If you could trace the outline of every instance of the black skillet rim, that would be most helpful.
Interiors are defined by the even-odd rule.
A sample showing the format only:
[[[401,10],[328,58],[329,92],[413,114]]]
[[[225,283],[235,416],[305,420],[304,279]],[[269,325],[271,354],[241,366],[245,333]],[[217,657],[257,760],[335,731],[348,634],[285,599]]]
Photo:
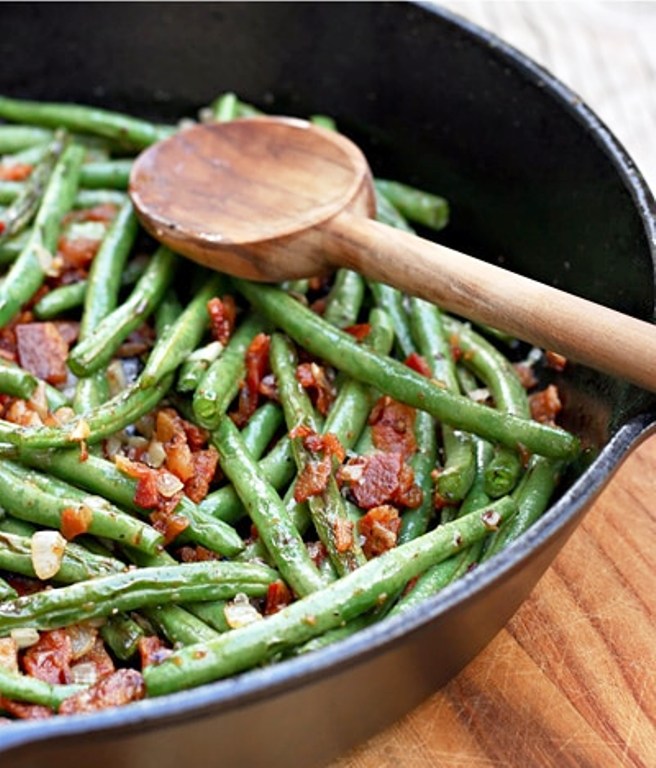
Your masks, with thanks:
[[[389,619],[363,630],[351,638],[311,654],[186,691],[140,702],[126,707],[83,716],[55,718],[46,721],[18,722],[2,730],[0,753],[37,741],[103,733],[124,729],[134,731],[155,729],[174,721],[177,725],[206,713],[216,713],[281,693],[325,676],[338,667],[343,670],[383,651],[400,637],[407,636],[488,588],[514,570],[519,569],[526,558],[546,543],[592,502],[631,450],[656,430],[656,409],[651,409],[627,421],[617,430],[588,469],[526,534],[493,559],[405,615]],[[476,39],[530,80],[543,86],[601,147],[629,191],[645,228],[652,260],[656,265],[656,203],[642,176],[623,147],[603,123],[574,92],[521,52],[475,24],[449,11],[426,2],[418,2],[418,6]]]

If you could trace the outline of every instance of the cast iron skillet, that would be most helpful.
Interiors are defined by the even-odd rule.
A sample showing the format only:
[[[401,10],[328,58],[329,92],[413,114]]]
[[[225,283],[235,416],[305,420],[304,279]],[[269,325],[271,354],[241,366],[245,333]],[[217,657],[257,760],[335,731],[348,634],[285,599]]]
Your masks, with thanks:
[[[464,250],[634,315],[652,319],[654,306],[654,201],[624,150],[577,97],[536,65],[494,37],[440,10],[402,4],[78,4],[47,5],[3,4],[0,8],[0,90],[13,96],[91,102],[165,120],[191,111],[228,88],[274,112],[304,115],[320,111],[335,116],[342,128],[363,145],[377,174],[406,181],[448,195],[454,211],[446,240]],[[0,731],[0,760],[13,768],[35,768],[89,764],[97,768],[178,768],[183,765],[309,766],[324,762],[399,717],[455,674],[487,643],[517,609],[629,450],[654,429],[653,401],[634,387],[574,366],[560,382],[567,424],[577,430],[589,447],[589,467],[577,466],[562,497],[524,539],[409,615],[382,623],[333,648],[199,689],[95,715],[7,726]]]

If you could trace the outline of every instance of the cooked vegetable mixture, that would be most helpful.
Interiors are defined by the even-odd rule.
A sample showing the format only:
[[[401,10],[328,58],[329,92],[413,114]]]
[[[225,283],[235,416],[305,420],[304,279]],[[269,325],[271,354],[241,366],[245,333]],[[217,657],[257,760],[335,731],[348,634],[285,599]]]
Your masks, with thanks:
[[[332,276],[268,286],[214,273],[185,261],[141,231],[126,192],[131,160],[140,149],[184,127],[163,126],[89,107],[0,99],[0,261],[6,270],[0,285],[0,716],[3,721],[94,711],[195,686],[324,646],[384,618],[407,610],[467,572],[522,534],[545,510],[563,468],[578,452],[578,439],[556,426],[560,403],[555,385],[539,385],[535,369],[562,368],[567,361],[532,350],[524,362],[511,364],[504,353],[518,347],[495,332],[443,314],[438,308],[342,268]],[[391,181],[377,180],[378,216],[386,222],[408,230],[412,223],[438,230],[448,222],[446,200]],[[229,93],[201,113],[201,120],[230,120],[256,112]]]

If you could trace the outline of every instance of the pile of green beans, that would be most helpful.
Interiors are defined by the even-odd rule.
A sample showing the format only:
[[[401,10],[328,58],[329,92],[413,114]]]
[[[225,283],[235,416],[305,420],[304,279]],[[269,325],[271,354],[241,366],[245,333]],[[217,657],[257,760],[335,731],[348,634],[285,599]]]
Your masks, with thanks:
[[[4,352],[0,363],[0,640],[92,623],[117,665],[140,670],[139,648],[152,635],[171,647],[170,656],[141,669],[147,695],[157,696],[222,678],[283,657],[310,652],[424,601],[521,536],[545,512],[563,469],[579,452],[578,438],[555,425],[532,420],[527,392],[493,334],[343,268],[330,280],[302,280],[271,287],[193,267],[144,235],[126,192],[135,153],[179,129],[92,107],[24,101],[0,96],[0,167],[27,163],[33,170],[25,181],[0,181],[0,334]],[[358,508],[340,473],[351,458],[366,462],[378,453],[374,413],[381,402],[409,405],[416,448],[403,460],[419,495],[412,509],[390,500],[399,523],[385,552],[368,553],[361,530],[367,510]],[[173,409],[217,456],[218,468],[206,494],[195,500],[178,491],[167,512],[184,524],[169,538],[144,500],[142,480],[127,470],[137,446],[153,445],[154,422],[162,408]],[[376,180],[379,219],[410,232],[415,224],[438,231],[448,222],[449,208],[445,198],[385,179]],[[30,322],[76,330],[66,358],[67,381],[45,381],[22,365],[20,342],[12,355],[11,340]],[[87,272],[58,282],[60,242],[75,233],[75,220],[96,206],[115,206]],[[0,658],[0,715],[3,698],[57,710],[86,688],[82,685],[55,685],[3,667]],[[82,534],[69,532],[53,574],[41,581],[34,551],[39,533],[67,532],[71,514],[85,519]],[[200,112],[200,119],[227,121],[259,113],[229,92]],[[224,312],[234,305],[237,317],[228,338],[219,336],[210,307],[217,298]],[[327,399],[323,406],[300,381],[301,362],[319,374]],[[297,479],[322,467],[324,483],[307,498],[297,494]],[[267,343],[256,384],[252,384],[254,349]],[[255,403],[244,418],[241,409],[249,386],[258,386]],[[145,452],[139,472],[156,472],[158,463]],[[313,122],[336,131],[332,119],[315,115]],[[235,609],[246,609],[247,620],[234,620]],[[35,589],[19,595],[26,578]],[[487,403],[475,398],[484,389]]]

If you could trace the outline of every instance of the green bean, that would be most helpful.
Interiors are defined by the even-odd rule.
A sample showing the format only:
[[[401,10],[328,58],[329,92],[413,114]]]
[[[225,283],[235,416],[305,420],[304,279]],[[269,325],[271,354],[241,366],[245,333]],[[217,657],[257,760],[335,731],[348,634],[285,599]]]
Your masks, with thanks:
[[[87,376],[107,364],[126,337],[141,324],[152,313],[173,280],[176,256],[167,248],[161,245],[157,250],[126,302],[105,317],[88,336],[78,343],[69,355],[68,362],[70,368],[77,376]]]
[[[209,430],[216,428],[239,389],[239,384],[245,374],[245,355],[249,345],[256,335],[265,329],[265,325],[261,318],[253,315],[246,318],[234,332],[221,356],[211,364],[194,393],[193,408],[195,416],[199,424]]]
[[[11,585],[4,580],[5,579],[0,578],[0,601],[2,601],[16,597],[18,593],[16,591]]]
[[[53,448],[68,448],[83,441],[92,445],[130,425],[157,405],[167,392],[172,382],[172,376],[150,388],[141,390],[137,382],[94,410],[74,418],[58,427],[25,427],[0,419],[0,443],[5,442],[16,446],[20,452],[30,452]]]
[[[139,549],[152,552],[162,545],[163,537],[153,528],[123,512],[104,498],[89,495],[63,482],[8,461],[1,461],[0,466],[0,487],[4,507],[17,518],[59,530],[62,525],[63,510],[72,509],[84,517],[87,529],[90,533],[113,540],[126,542]]]
[[[384,284],[369,280],[368,285],[374,297],[376,305],[387,312],[392,321],[396,338],[396,345],[403,356],[408,358],[416,349],[412,337],[408,316],[404,305],[405,299],[402,293],[395,288]]]
[[[454,337],[459,348],[463,352],[462,363],[470,369],[486,384],[494,399],[496,408],[509,414],[525,418],[531,417],[527,394],[510,362],[489,343],[467,325],[445,316],[444,321],[447,331]],[[511,491],[516,484],[522,472],[522,462],[518,451],[511,446],[503,445],[495,448],[495,455],[489,465],[486,474],[486,490],[491,497],[499,497]]]
[[[85,689],[79,685],[56,685],[45,682],[32,676],[14,673],[0,666],[0,695],[8,699],[23,702],[44,706],[56,711],[64,700]]]
[[[380,222],[407,232],[414,233],[413,229],[401,214],[391,203],[386,197],[376,190],[376,219]]]
[[[364,564],[365,558],[345,509],[344,502],[332,470],[323,492],[308,499],[308,506],[315,529],[326,549],[337,574],[343,575]],[[297,355],[290,341],[281,335],[275,333],[271,339],[270,362],[277,381],[278,391],[289,431],[299,426],[307,427],[315,433],[320,432],[310,399],[296,378]],[[317,460],[316,456],[303,445],[302,438],[293,438],[292,448],[299,473],[303,473],[306,467]]]
[[[323,431],[336,435],[344,448],[349,451],[358,439],[366,423],[375,395],[373,389],[352,378],[348,378],[342,383],[337,397],[327,416]],[[394,332],[389,316],[384,310],[373,308],[369,316],[370,332],[362,343],[382,355],[388,354],[393,344]]]
[[[176,652],[161,664],[144,669],[144,677],[149,695],[156,696],[201,684],[247,669],[270,659],[283,650],[306,642],[363,614],[397,592],[403,585],[437,561],[445,559],[488,533],[490,528],[515,512],[515,504],[508,498],[499,501],[482,512],[478,510],[459,520],[451,522],[369,561],[360,568],[321,590],[295,602],[264,620],[227,633],[214,641],[189,647]]]
[[[351,270],[345,269],[340,269],[336,272],[333,285],[328,295],[326,307],[323,315],[324,319],[340,328],[345,328],[356,323],[364,295],[365,282],[361,275]]]
[[[282,411],[278,405],[272,402],[267,402],[261,406],[253,413],[241,432],[242,439],[246,448],[254,459],[258,460],[271,442],[279,427],[285,422]]]
[[[47,293],[34,305],[34,312],[36,317],[42,320],[49,320],[57,317],[84,304],[89,282],[86,278],[77,282],[55,288]],[[133,259],[120,274],[120,282],[122,287],[132,285],[136,282],[143,273],[146,265],[145,261],[141,259]]]
[[[295,473],[295,464],[291,447],[291,441],[286,437],[281,439],[257,465],[258,474],[276,491],[283,489],[292,479]],[[226,485],[211,493],[199,504],[199,509],[205,513],[230,524],[235,524],[245,515],[246,511],[233,485]]]
[[[113,160],[113,161],[95,162],[86,163],[82,166],[80,178],[80,186],[84,188],[99,189],[108,189],[127,190],[133,160]]]
[[[355,378],[376,387],[395,399],[430,413],[435,417],[457,428],[472,432],[515,448],[522,445],[532,452],[556,458],[572,458],[579,452],[579,440],[563,430],[511,415],[477,404],[466,398],[446,391],[397,361],[384,357],[360,345],[349,335],[333,327],[278,289],[234,278],[233,283],[262,313],[308,351]]]
[[[442,322],[442,314],[438,308],[421,299],[410,298],[410,307],[412,332],[420,353],[428,365],[432,378],[440,382],[450,391],[459,394],[460,389],[452,353]],[[437,491],[440,497],[449,504],[461,501],[467,493],[474,479],[475,471],[474,446],[472,436],[445,425],[442,428],[442,435],[445,463],[437,478]]]
[[[150,354],[140,378],[140,385],[146,387],[151,386],[176,369],[198,345],[208,325],[207,303],[214,296],[224,290],[225,282],[222,275],[215,273],[209,275],[205,283],[175,322],[159,335],[158,341]]]
[[[90,455],[84,461],[80,461],[78,452],[74,450],[33,453],[24,457],[29,463],[47,470],[58,477],[68,482],[82,487],[94,494],[108,499],[118,505],[144,515],[148,512],[134,502],[138,481],[121,473],[114,464],[96,456]],[[184,495],[173,512],[187,518],[189,525],[178,540],[192,540],[220,554],[232,557],[244,547],[238,534],[227,524],[210,516]]]
[[[269,585],[278,578],[278,573],[265,566],[224,561],[208,561],[174,566],[142,568],[17,598],[0,604],[0,636],[6,636],[14,628],[29,626],[41,630],[51,629],[110,615],[116,611],[126,611],[164,604],[232,598],[241,593],[251,597],[265,597]]]
[[[144,120],[98,108],[66,103],[50,103],[21,100],[0,96],[0,117],[9,121],[54,128],[65,127],[72,131],[97,135],[131,145],[137,148],[143,148],[171,134],[175,130],[155,125]]]
[[[6,240],[0,241],[0,265],[8,264],[14,261],[20,254],[23,249],[26,245],[31,236],[31,229],[28,228],[22,231],[17,235]]]
[[[145,633],[141,626],[129,616],[123,613],[108,616],[100,631],[100,635],[116,657],[123,661],[128,661],[136,654],[141,638],[145,637]]]
[[[50,258],[56,244],[61,218],[71,206],[77,185],[77,180],[83,156],[83,150],[75,146],[69,146],[58,160],[47,185],[28,243],[11,267],[0,288],[0,325],[4,325],[13,318],[23,304],[30,299],[43,282],[47,268],[46,259]]]
[[[29,178],[16,198],[1,217],[4,227],[0,235],[0,242],[17,235],[28,225],[37,212],[56,163],[66,148],[68,137],[64,132],[57,132],[44,157],[33,170]]]
[[[161,607],[157,606],[141,609],[141,613],[161,630],[170,641],[175,644],[190,645],[196,642],[208,642],[218,637],[220,634],[182,607],[175,605],[168,605]]]
[[[6,394],[26,400],[31,398],[38,385],[38,379],[32,374],[0,357],[0,392]]]
[[[238,117],[238,100],[236,95],[230,91],[219,96],[212,104],[210,108],[213,117],[220,122],[225,122],[233,120]]]
[[[539,519],[548,506],[551,497],[557,485],[562,467],[562,463],[537,456],[532,458],[527,471],[512,494],[518,506],[517,519],[512,525],[506,524],[491,536],[483,554],[482,561],[487,560],[520,536],[535,522]]]
[[[52,131],[27,125],[0,125],[0,154],[9,154],[39,145],[42,145],[52,140],[53,135]]]
[[[180,367],[176,388],[180,392],[194,392],[198,386],[209,366],[220,356],[225,347],[218,341],[212,341],[206,345],[195,350],[190,353]]]
[[[449,208],[448,203],[444,198],[401,183],[380,179],[375,179],[375,185],[377,192],[387,198],[394,207],[399,210],[402,215],[409,220],[437,230],[444,228],[448,222],[449,216]]]
[[[422,502],[417,508],[405,510],[402,516],[402,523],[398,539],[398,543],[409,541],[425,533],[429,523],[434,513],[434,505],[432,475],[437,459],[437,441],[434,420],[430,415],[422,411],[417,411],[415,419],[415,434],[417,449],[409,462],[413,470],[415,482],[422,491]]]
[[[114,558],[97,556],[90,553],[84,547],[69,541],[65,547],[60,567],[57,573],[52,577],[52,581],[65,584],[79,582],[93,578],[119,572],[125,570],[125,565]],[[0,569],[17,573],[27,577],[36,578],[31,551],[31,539],[24,537],[0,531]]]
[[[74,199],[74,208],[79,209],[86,209],[109,204],[119,207],[123,205],[127,199],[127,195],[120,191],[104,189],[100,190],[80,189]],[[0,197],[2,193],[0,188]]]
[[[334,119],[328,116],[319,114],[315,114],[310,117],[310,122],[317,126],[321,127],[327,130],[333,131],[337,131],[336,124]]]
[[[323,586],[323,581],[310,557],[298,532],[294,527],[278,495],[261,475],[256,464],[244,446],[238,430],[228,417],[224,417],[212,435],[212,441],[219,452],[222,470],[230,480],[258,530],[259,535],[275,562],[282,576],[298,595],[304,595]]]

